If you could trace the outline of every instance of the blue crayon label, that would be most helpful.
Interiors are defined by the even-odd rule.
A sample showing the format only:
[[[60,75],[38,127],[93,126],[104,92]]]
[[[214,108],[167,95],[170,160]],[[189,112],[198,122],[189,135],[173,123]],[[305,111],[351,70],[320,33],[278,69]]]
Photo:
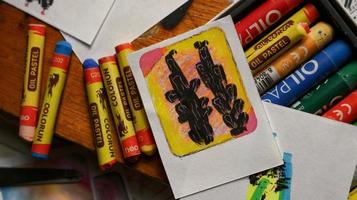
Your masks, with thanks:
[[[313,87],[318,84],[330,74],[341,66],[343,62],[347,61],[350,55],[350,53],[343,54],[343,52],[333,52],[329,51],[335,46],[331,45],[325,50],[316,55],[315,57],[306,63],[301,67],[270,90],[261,97],[263,101],[285,106],[289,105],[306,93]],[[338,57],[338,62],[335,62],[335,57],[339,56]]]

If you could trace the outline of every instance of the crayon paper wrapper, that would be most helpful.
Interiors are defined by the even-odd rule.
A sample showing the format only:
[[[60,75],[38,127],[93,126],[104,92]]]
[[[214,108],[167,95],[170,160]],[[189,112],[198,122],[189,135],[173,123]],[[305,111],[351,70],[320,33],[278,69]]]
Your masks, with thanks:
[[[34,30],[30,30],[28,34],[28,47],[26,59],[26,66],[24,79],[24,85],[22,99],[22,106],[38,107],[39,102],[40,90],[42,70],[42,63],[44,52],[44,47],[45,37]]]
[[[232,139],[242,137],[254,131],[257,125],[257,122],[254,110],[248,98],[235,62],[233,58],[232,51],[226,39],[225,33],[219,27],[214,27],[171,45],[161,48],[155,49],[143,55],[140,59],[140,65],[147,83],[150,94],[152,97],[155,109],[158,115],[166,137],[167,141],[172,153],[177,156],[182,156],[202,150]],[[194,79],[201,79],[198,87],[195,93],[198,98],[208,97],[208,107],[212,107],[212,112],[208,115],[208,120],[213,132],[213,141],[208,144],[199,144],[191,139],[189,133],[192,128],[189,122],[180,123],[178,114],[175,107],[180,103],[179,99],[172,103],[170,103],[165,96],[166,93],[172,91],[173,87],[169,77],[172,73],[165,61],[165,56],[169,54],[173,49],[178,53],[173,56],[180,68],[184,76],[190,84],[190,81]],[[198,41],[208,41],[207,46],[214,64],[221,65],[226,76],[226,84],[235,84],[237,91],[237,98],[244,101],[243,111],[249,116],[246,126],[246,130],[234,137],[230,132],[233,129],[226,125],[222,118],[222,114],[212,105],[212,100],[216,97],[210,89],[209,89],[201,78],[196,68],[196,64],[201,61],[198,51],[193,45]],[[193,109],[187,112],[195,112]],[[204,124],[196,124],[202,127]]]
[[[98,160],[100,166],[104,165],[116,159],[113,144],[113,139],[112,130],[110,124],[108,111],[110,109],[105,100],[106,96],[105,95],[105,91],[101,82],[96,82],[98,83],[87,84],[87,92],[89,103],[89,110],[92,123],[92,127],[94,135],[94,143],[96,147]]]
[[[34,140],[34,144],[51,144],[57,113],[61,99],[62,92],[65,84],[66,78],[66,72],[62,69],[55,67],[51,67],[50,70],[48,79],[47,84],[47,88],[44,95],[44,102],[43,102],[40,114],[38,121],[38,124],[36,128],[36,134]]]

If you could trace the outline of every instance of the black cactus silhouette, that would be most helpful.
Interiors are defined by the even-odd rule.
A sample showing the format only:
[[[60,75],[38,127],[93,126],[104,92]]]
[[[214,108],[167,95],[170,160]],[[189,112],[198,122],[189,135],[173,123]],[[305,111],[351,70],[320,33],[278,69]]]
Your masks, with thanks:
[[[175,50],[171,50],[165,57],[166,64],[171,72],[169,76],[170,82],[173,88],[174,89],[165,93],[165,98],[171,103],[175,103],[178,99],[179,103],[175,105],[175,109],[178,114],[178,122],[183,123],[188,122],[190,127],[189,136],[191,140],[198,144],[208,144],[214,140],[213,130],[209,122],[208,116],[212,113],[212,108],[206,104],[208,104],[208,98],[206,97],[199,98],[196,93],[196,92],[200,85],[200,80],[196,78],[188,82],[188,81],[182,72],[179,66],[173,57],[173,55],[177,53]]]
[[[224,122],[227,126],[231,128],[231,135],[238,135],[247,130],[246,125],[250,116],[245,112],[243,112],[244,105],[244,101],[237,97],[237,89],[236,85],[227,83],[226,75],[224,71],[223,66],[219,64],[214,64],[208,48],[208,41],[204,40],[205,41],[198,41],[194,43],[194,47],[198,50],[200,61],[196,64],[196,68],[200,77],[204,83],[206,87],[210,89],[215,96],[212,101],[212,103],[215,108],[222,116]]]

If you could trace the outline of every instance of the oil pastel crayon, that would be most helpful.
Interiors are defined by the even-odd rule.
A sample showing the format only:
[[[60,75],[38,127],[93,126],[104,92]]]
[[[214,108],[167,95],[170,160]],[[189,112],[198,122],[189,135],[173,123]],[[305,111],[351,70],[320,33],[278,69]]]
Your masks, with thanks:
[[[321,116],[338,121],[349,123],[351,123],[356,120],[357,120],[357,90],[355,90],[337,104]]]
[[[135,131],[133,123],[133,119],[125,92],[124,84],[120,75],[115,56],[108,56],[99,59],[99,62],[104,83],[105,88],[107,92],[114,121],[116,128],[117,133],[119,137],[122,149],[123,155],[125,160],[131,162],[136,162],[140,157],[141,152],[139,148],[137,139],[135,135]]]
[[[118,62],[121,75],[124,81],[123,81],[129,104],[131,112],[133,116],[133,122],[137,138],[141,152],[147,155],[153,155],[156,151],[156,147],[152,132],[143,105],[136,83],[130,67],[127,59],[127,55],[133,52],[133,49],[130,43],[126,43],[124,44],[120,44],[115,47]]]
[[[352,53],[352,49],[347,43],[342,40],[337,40],[328,46],[299,68],[293,73],[280,82],[261,97],[263,101],[285,106],[288,106],[306,93],[312,88],[326,78],[330,74],[335,71],[345,63],[350,57]]]
[[[357,187],[356,187],[351,191],[350,192],[348,198],[348,200],[357,200]]]
[[[22,99],[21,105],[19,133],[20,137],[27,141],[32,142],[37,122],[37,116],[38,110],[41,85],[42,70],[44,54],[45,35],[46,29],[45,25],[39,24],[29,24],[28,31],[28,39],[26,61]]]
[[[259,6],[238,22],[235,25],[238,34],[242,45],[244,47],[251,42],[258,36],[268,29],[270,27],[276,23],[283,17],[303,2],[303,0],[267,0]]]
[[[266,45],[263,48],[257,49],[254,53],[247,57],[248,63],[253,75],[257,74],[261,70],[275,59],[285,52],[304,37],[306,36],[309,31],[308,23],[300,23],[289,29],[285,33],[280,35],[271,41]]]
[[[322,114],[334,105],[345,96],[355,89],[357,86],[357,61],[353,61],[344,67],[327,79],[321,84],[319,85],[313,90],[307,94],[298,101],[292,105],[292,108],[302,111],[315,114]]]
[[[328,24],[323,22],[319,22],[311,28],[309,33],[301,41],[278,58],[271,63],[267,68],[255,75],[254,79],[260,95],[269,89],[279,81],[285,77],[289,74],[304,62],[320,51],[322,49],[330,42],[331,42],[334,36],[334,31],[332,27]]]
[[[356,120],[353,124],[353,125],[357,126],[357,122]]]
[[[97,158],[101,169],[105,170],[110,168],[117,162],[113,145],[113,137],[112,130],[110,126],[110,121],[108,112],[109,108],[106,102],[106,93],[103,84],[100,69],[98,64],[92,59],[86,59],[83,63],[84,72],[86,85],[87,96],[92,129],[94,134],[95,145],[97,153]]]
[[[249,57],[259,49],[263,48],[269,44],[271,44],[271,41],[275,39],[281,35],[286,33],[289,29],[294,28],[297,24],[302,23],[307,23],[309,27],[312,23],[316,22],[319,17],[319,13],[315,6],[311,4],[306,4],[305,6],[289,18],[286,20],[279,26],[264,37],[248,49],[245,52],[246,57]]]
[[[65,85],[67,73],[72,52],[72,47],[69,42],[63,41],[58,41],[55,48],[55,53],[52,59],[52,63],[49,71],[49,75],[47,81],[44,99],[42,105],[37,126],[35,132],[35,134],[32,146],[32,156],[38,158],[47,159],[52,139],[54,132],[54,128],[58,111],[60,104],[62,93]]]

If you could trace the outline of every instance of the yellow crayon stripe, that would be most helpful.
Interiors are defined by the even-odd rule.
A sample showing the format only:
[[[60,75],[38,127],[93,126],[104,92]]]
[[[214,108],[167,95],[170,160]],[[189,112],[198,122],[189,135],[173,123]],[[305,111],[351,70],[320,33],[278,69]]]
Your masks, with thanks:
[[[86,85],[88,101],[89,109],[90,116],[92,123],[91,123],[94,135],[95,143],[99,165],[104,169],[110,168],[116,161],[116,159],[113,142],[113,137],[110,125],[109,115],[108,112],[109,108],[107,104],[105,99],[106,97],[105,92],[101,78],[100,71],[98,67],[85,70],[87,83]]]
[[[45,32],[45,26],[40,24],[29,24],[28,43],[26,59],[26,65],[25,70],[23,91],[22,98],[20,116],[20,120],[19,135],[24,139],[31,142],[33,138],[37,121],[37,115],[40,93],[43,60],[44,54]]]
[[[251,70],[253,74],[255,74],[260,71],[274,60],[304,37],[307,33],[308,29],[307,24],[303,25],[304,24],[298,24],[293,26],[293,28],[289,28],[285,33],[280,35],[271,41],[270,40],[269,44],[255,51],[254,53],[247,57],[248,63]]]
[[[112,114],[116,128],[118,134],[122,145],[123,150],[124,158],[127,158],[141,154],[135,134],[135,130],[132,121],[132,116],[127,98],[126,98],[124,85],[119,73],[118,67],[115,60],[114,56],[109,57],[105,57],[99,60],[103,79],[104,83],[108,96],[111,108]]]
[[[156,151],[156,147],[148,120],[143,105],[136,83],[127,59],[127,55],[133,52],[129,43],[128,45],[120,45],[116,47],[117,53],[117,59],[119,63],[120,72],[124,80],[124,84],[126,93],[128,98],[130,109],[133,115],[134,119],[134,126],[141,151],[148,155],[153,155]]]
[[[317,18],[318,16],[318,12],[315,7],[311,4],[308,4],[305,6],[285,21],[278,27],[272,31],[260,40],[247,50],[245,52],[246,57],[247,57],[251,55],[257,50],[263,48],[269,44],[271,44],[271,41],[275,39],[281,35],[285,33],[295,26],[300,23],[306,23],[310,26]]]

